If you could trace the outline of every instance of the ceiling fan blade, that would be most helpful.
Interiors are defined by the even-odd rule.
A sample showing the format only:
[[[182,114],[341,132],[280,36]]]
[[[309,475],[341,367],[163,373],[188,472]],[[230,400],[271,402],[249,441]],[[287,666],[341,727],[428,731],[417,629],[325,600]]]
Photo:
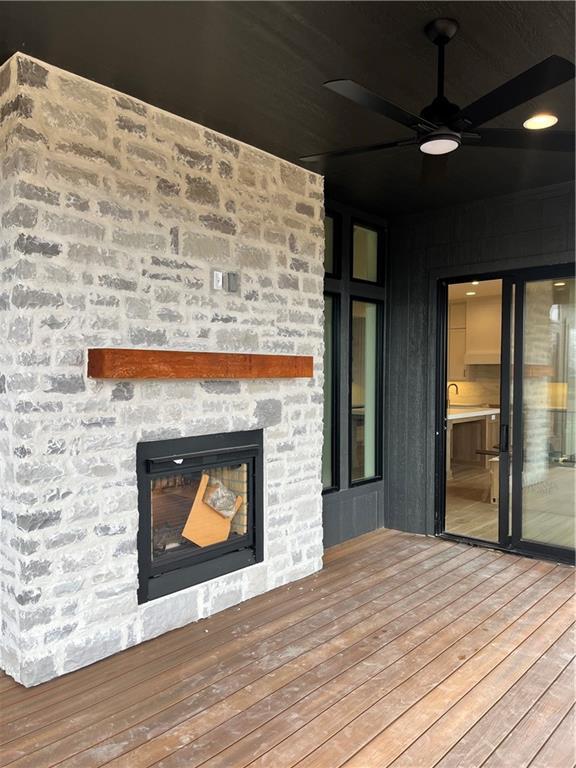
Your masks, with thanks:
[[[483,146],[501,147],[515,149],[555,151],[566,152],[575,152],[575,133],[571,131],[551,131],[546,130],[536,131],[531,131],[524,129],[484,129],[479,132],[480,140],[472,142],[478,146]]]
[[[351,80],[342,79],[324,82],[324,87],[352,101],[358,105],[389,118],[415,131],[426,131],[435,130],[438,126],[431,122],[409,112],[395,105]]]
[[[300,157],[300,161],[307,162],[312,162],[322,160],[355,155],[388,149],[408,146],[412,146],[418,143],[418,139],[414,138],[372,145],[357,147],[316,154]]]
[[[575,74],[575,67],[573,63],[561,57],[553,55],[503,84],[462,110],[454,117],[455,121],[461,120],[463,127],[476,127],[540,95],[557,86],[574,78]]]

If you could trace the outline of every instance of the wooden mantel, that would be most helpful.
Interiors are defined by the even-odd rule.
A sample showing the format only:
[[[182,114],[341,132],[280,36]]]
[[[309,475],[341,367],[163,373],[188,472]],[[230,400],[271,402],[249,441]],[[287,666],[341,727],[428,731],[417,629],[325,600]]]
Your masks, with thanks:
[[[308,378],[313,376],[313,357],[306,356],[226,353],[132,349],[94,348],[88,350],[88,377],[99,379],[205,379],[220,380],[247,379]]]

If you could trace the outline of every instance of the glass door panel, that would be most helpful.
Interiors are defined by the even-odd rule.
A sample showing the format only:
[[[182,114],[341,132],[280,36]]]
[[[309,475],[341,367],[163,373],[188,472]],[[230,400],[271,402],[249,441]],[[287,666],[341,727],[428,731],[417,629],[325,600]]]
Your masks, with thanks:
[[[378,361],[378,305],[372,302],[352,300],[351,305],[351,359],[350,436],[351,447],[350,454],[350,471],[351,481],[361,481],[375,477],[377,473],[377,440],[378,406],[377,397],[378,385],[377,381]]]
[[[501,515],[508,515],[508,486],[501,479],[501,472],[508,476],[507,438],[501,441],[501,416],[505,415],[503,423],[508,424],[508,406],[501,407],[501,399],[507,397],[508,386],[501,386],[504,365],[507,383],[509,374],[508,357],[502,350],[503,280],[485,280],[448,285],[448,305],[445,443],[446,470],[445,531],[455,535],[498,543],[505,534],[500,523]],[[508,314],[510,303],[508,291],[506,303]],[[509,334],[509,318],[504,329]]]
[[[575,540],[576,375],[576,351],[575,282],[573,278],[531,281],[526,283],[524,295],[521,368],[516,377],[517,388],[521,388],[523,402],[520,416],[522,428],[522,455],[516,473],[514,492],[515,515],[514,540],[555,547],[574,548]]]

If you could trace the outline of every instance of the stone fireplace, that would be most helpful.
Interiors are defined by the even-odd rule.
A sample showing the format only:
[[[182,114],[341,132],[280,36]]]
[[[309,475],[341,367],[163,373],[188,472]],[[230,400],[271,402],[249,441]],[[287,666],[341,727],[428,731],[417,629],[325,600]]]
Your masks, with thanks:
[[[1,611],[0,666],[24,685],[38,684],[318,570],[322,561],[321,472],[323,314],[323,190],[321,177],[226,136],[22,54],[16,54],[0,68],[0,402],[0,589]],[[110,348],[304,355],[314,358],[313,378],[271,380],[115,380],[92,378],[87,373],[87,348]],[[198,463],[196,454],[211,450],[193,441],[216,435],[249,452]],[[181,537],[197,499],[221,518],[206,531]],[[139,506],[144,469],[158,527],[142,529]],[[191,558],[189,581],[165,590],[173,570],[165,566],[181,556]],[[234,291],[214,288],[213,271],[235,273]],[[213,553],[242,559],[241,567],[218,570]],[[148,535],[150,572],[144,574],[138,544]],[[261,484],[249,473],[261,461]],[[170,450],[156,450],[161,440]]]

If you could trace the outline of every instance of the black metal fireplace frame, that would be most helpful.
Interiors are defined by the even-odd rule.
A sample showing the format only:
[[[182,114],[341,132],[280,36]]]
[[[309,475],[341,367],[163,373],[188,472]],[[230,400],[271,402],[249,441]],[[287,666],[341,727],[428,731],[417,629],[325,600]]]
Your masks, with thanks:
[[[140,604],[240,569],[263,560],[263,438],[261,430],[255,430],[137,443],[137,472],[139,517],[138,546],[139,581],[138,600]],[[161,562],[153,563],[151,555],[151,498],[150,481],[156,477],[186,474],[194,475],[203,470],[228,465],[231,461],[249,464],[249,487],[248,492],[247,533],[232,540],[205,547],[193,552],[174,552],[163,557]]]

